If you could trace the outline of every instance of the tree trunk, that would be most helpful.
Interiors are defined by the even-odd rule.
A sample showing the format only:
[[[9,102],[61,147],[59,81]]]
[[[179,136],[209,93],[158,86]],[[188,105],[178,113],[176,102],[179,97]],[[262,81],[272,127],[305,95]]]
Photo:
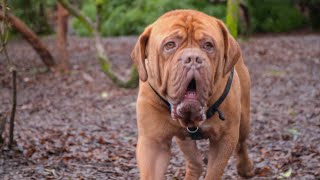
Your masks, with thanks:
[[[58,8],[57,13],[58,19],[57,38],[57,47],[59,54],[59,69],[64,70],[62,71],[67,72],[69,69],[69,57],[67,49],[67,41],[68,23],[68,12],[59,2],[58,4]]]
[[[55,64],[54,58],[53,57],[45,46],[40,40],[34,32],[22,21],[11,13],[7,13],[8,19],[8,20],[15,29],[20,32],[23,37],[25,38],[38,54],[46,66],[49,67],[49,68],[54,66]],[[2,20],[4,19],[2,10],[0,10],[0,20]]]
[[[245,23],[245,29],[246,27],[245,32],[247,36],[250,32],[251,28],[251,21],[249,11],[249,9],[247,5],[241,1],[239,5],[239,6],[241,10],[242,14],[241,18],[242,17]]]
[[[238,13],[239,7],[239,0],[228,0],[227,3],[227,9],[226,24],[230,32],[234,38],[237,38],[238,32],[237,26],[238,24],[238,17],[239,11]]]

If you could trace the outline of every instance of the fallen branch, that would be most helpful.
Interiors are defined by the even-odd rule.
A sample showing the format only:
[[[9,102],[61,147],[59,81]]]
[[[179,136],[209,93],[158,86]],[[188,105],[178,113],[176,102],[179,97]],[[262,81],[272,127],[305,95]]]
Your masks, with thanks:
[[[130,78],[127,82],[122,80],[117,76],[115,74],[112,70],[112,65],[105,51],[101,42],[101,37],[97,28],[91,20],[82,14],[79,10],[75,8],[70,4],[68,0],[57,0],[64,8],[68,10],[70,14],[77,18],[77,19],[83,23],[93,37],[97,56],[97,58],[100,64],[102,70],[112,81],[114,83],[120,87],[127,88],[134,88],[138,86],[139,77],[135,66],[133,65],[131,68]]]
[[[11,13],[7,12],[6,15],[8,21],[16,30],[20,32],[22,36],[34,49],[38,54],[46,66],[49,67],[49,68],[54,66],[55,64],[54,58],[53,57],[45,46],[39,39],[35,33],[22,21]],[[0,20],[3,21],[5,16],[4,15],[5,13],[3,7],[1,11],[0,9]]]

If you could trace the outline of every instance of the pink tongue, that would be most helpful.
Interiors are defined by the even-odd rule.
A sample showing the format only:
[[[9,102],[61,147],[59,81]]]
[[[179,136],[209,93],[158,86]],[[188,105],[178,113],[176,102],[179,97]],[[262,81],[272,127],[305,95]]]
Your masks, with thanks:
[[[185,101],[187,99],[197,99],[197,95],[195,91],[187,91],[185,95],[184,96]]]

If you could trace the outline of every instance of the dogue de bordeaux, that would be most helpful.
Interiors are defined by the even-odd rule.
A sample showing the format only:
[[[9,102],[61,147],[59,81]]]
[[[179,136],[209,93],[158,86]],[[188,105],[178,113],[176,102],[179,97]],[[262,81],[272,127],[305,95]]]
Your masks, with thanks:
[[[250,177],[254,175],[252,162],[248,156],[246,141],[249,132],[250,104],[250,78],[247,68],[244,63],[238,43],[230,34],[222,21],[198,11],[192,10],[176,10],[166,13],[146,28],[139,38],[132,52],[131,57],[137,68],[140,80],[137,107],[138,140],[136,154],[141,180],[157,180],[163,179],[170,159],[170,148],[173,137],[176,137],[176,141],[184,155],[186,162],[186,172],[185,179],[197,179],[201,176],[203,169],[201,153],[197,149],[196,140],[209,139],[208,163],[205,179],[221,179],[225,168],[231,155],[236,151],[238,174],[244,177]]]

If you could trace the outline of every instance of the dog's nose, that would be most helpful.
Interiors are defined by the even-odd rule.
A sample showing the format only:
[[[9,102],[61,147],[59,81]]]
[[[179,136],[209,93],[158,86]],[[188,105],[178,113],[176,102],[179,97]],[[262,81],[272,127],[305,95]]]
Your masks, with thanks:
[[[203,66],[203,63],[204,59],[198,51],[193,49],[186,49],[181,55],[181,61],[183,64],[185,66],[189,68],[199,68]]]
[[[185,65],[194,64],[202,64],[202,59],[196,55],[191,55],[189,56],[184,59],[184,63]]]

